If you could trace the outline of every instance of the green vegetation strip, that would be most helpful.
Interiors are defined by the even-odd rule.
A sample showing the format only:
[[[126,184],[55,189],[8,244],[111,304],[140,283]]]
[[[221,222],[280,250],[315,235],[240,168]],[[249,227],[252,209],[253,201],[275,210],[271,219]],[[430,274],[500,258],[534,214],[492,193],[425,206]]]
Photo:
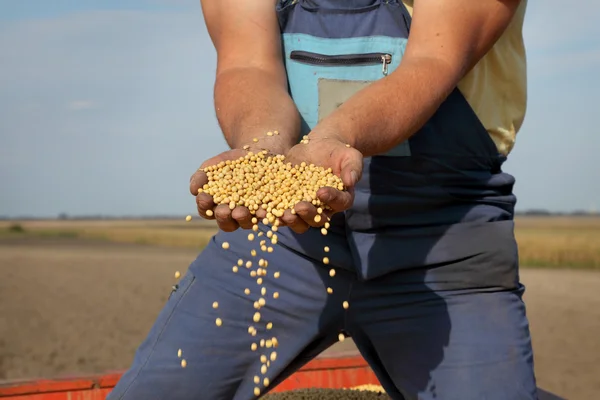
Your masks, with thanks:
[[[96,240],[110,242],[138,244],[185,248],[201,250],[208,243],[217,230],[214,224],[205,222],[196,217],[189,224],[182,220],[94,221],[46,221],[0,222],[0,238],[55,238]],[[519,248],[520,263],[524,268],[535,268],[600,270],[600,218],[594,217],[518,217],[515,232]]]

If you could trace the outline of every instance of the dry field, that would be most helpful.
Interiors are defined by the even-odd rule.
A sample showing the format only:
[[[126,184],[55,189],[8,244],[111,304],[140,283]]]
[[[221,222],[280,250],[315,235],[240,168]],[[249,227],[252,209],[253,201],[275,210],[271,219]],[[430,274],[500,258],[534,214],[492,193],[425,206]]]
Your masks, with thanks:
[[[44,221],[23,223],[24,233],[9,232],[7,222],[0,226],[0,344],[0,380],[101,372],[128,367],[135,349],[146,333],[169,293],[175,270],[184,271],[214,231],[214,225],[196,219],[190,223],[179,221]],[[552,218],[520,218],[517,231],[522,254],[528,265],[558,267],[562,265],[580,269],[551,268],[529,268],[522,271],[522,278],[527,287],[526,298],[533,336],[538,383],[542,388],[569,399],[595,399],[600,391],[600,273],[592,270],[600,268],[600,219]],[[352,342],[348,340],[330,351],[352,351]]]
[[[590,217],[517,217],[516,222],[516,233],[522,265],[530,267],[587,268],[600,270],[600,216]]]
[[[11,232],[10,228],[15,222],[0,221],[0,237],[32,236],[41,237],[85,238],[112,242],[155,245],[196,249],[202,249],[216,230],[215,224],[197,217],[187,224],[183,218],[179,220],[132,220],[110,221],[28,221],[15,223],[25,229],[22,233]],[[516,221],[516,235],[520,248],[521,264],[526,267],[589,269],[600,270],[600,216],[589,217],[518,217]]]

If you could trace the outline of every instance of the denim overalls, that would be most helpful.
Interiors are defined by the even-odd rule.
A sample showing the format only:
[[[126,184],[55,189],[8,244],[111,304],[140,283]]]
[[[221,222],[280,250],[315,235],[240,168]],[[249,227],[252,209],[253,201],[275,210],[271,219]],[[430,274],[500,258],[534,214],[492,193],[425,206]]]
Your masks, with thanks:
[[[351,337],[393,399],[466,399],[529,400],[537,398],[528,324],[521,296],[525,288],[519,283],[517,249],[513,233],[514,179],[500,170],[504,158],[462,94],[456,89],[418,134],[386,153],[365,159],[363,176],[356,189],[356,199],[352,209],[334,216],[326,238],[316,228],[300,236],[285,228],[278,230],[279,242],[273,253],[260,254],[269,261],[268,274],[260,285],[245,267],[235,274],[231,268],[241,258],[248,261],[256,244],[247,240],[247,232],[218,233],[193,263],[168,302],[110,399],[175,399],[240,400],[253,399],[255,387],[264,393],[337,341],[340,333]],[[357,91],[392,72],[400,65],[412,18],[402,3],[396,0],[280,0],[277,6],[290,93],[302,116],[302,134],[307,134],[313,127]],[[278,339],[277,357],[262,374],[260,355],[270,357],[273,350],[263,347],[251,351],[252,343],[274,336]],[[264,286],[266,306],[261,309],[261,323],[253,323],[252,316]],[[330,246],[330,265],[323,265],[324,245]],[[182,369],[176,353],[181,348],[188,367]],[[247,332],[249,324],[259,329],[255,337]],[[225,240],[231,245],[227,252],[220,247]],[[222,318],[223,326],[215,326],[215,318]],[[214,301],[220,302],[218,309],[211,308]]]

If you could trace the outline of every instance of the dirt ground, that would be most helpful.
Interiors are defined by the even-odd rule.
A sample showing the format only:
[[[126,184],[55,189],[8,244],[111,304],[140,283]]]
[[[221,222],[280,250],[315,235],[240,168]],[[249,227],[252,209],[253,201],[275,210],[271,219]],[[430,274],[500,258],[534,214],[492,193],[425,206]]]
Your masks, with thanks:
[[[196,251],[145,246],[87,242],[65,239],[0,239],[0,380],[103,372],[127,367],[138,344],[142,340],[167,297],[174,282],[173,273],[177,270],[183,272],[196,255]],[[538,386],[568,399],[591,399],[600,396],[600,272],[524,269],[521,277],[527,288],[526,299],[533,337]],[[348,340],[328,351],[353,352],[352,342]]]

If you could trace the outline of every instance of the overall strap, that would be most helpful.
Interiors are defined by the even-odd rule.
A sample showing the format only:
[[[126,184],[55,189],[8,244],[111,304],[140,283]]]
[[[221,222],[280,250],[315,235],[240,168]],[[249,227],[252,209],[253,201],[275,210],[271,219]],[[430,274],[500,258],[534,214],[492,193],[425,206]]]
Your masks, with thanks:
[[[411,20],[411,16],[401,0],[279,0],[276,9],[279,20],[281,33],[305,34],[330,39],[352,38],[376,36],[398,38],[408,36],[408,30]]]

